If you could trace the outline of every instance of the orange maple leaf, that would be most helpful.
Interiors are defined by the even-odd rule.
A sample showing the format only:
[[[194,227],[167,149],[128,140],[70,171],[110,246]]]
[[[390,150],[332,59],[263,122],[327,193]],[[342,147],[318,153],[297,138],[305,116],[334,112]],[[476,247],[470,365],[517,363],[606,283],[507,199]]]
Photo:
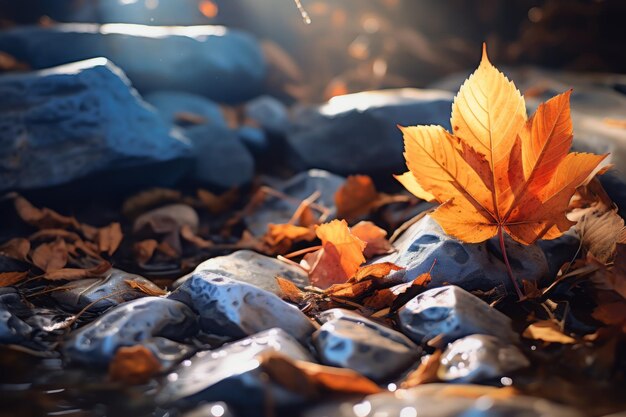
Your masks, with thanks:
[[[309,278],[312,284],[324,289],[333,284],[345,282],[356,273],[360,265],[365,262],[364,251],[366,243],[352,234],[345,220],[335,220],[315,227],[316,234],[322,243],[322,249],[304,256],[304,262],[309,265]]]
[[[554,239],[574,225],[565,215],[568,204],[577,187],[584,183],[597,172],[599,164],[607,156],[584,153],[568,153],[572,143],[572,127],[569,102],[571,91],[559,95],[539,106],[533,118],[527,119],[524,99],[514,85],[490,63],[483,45],[483,55],[479,67],[462,85],[453,103],[451,118],[453,135],[440,126],[423,126],[401,127],[404,136],[406,161],[410,172],[396,178],[411,192],[422,199],[437,201],[441,204],[432,215],[446,233],[466,242],[481,242],[505,232],[518,242],[528,245],[539,239]]]

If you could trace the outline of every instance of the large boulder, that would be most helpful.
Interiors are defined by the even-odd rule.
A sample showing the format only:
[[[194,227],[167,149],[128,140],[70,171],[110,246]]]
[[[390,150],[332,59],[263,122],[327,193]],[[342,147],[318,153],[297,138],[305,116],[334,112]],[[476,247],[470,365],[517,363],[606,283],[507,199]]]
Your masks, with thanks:
[[[335,97],[324,105],[303,108],[294,113],[292,125],[287,134],[287,141],[292,153],[292,157],[298,167],[319,168],[343,175],[352,174],[368,174],[400,172],[405,170],[402,135],[396,125],[437,124],[449,126],[452,97],[450,93],[439,91],[404,89],[365,92]]]
[[[217,125],[221,127],[227,127],[227,123],[219,105],[203,96],[193,93],[177,91],[157,91],[144,95],[145,101],[154,106],[165,120],[172,125],[176,125],[182,128],[192,128],[206,124],[211,125]]]
[[[61,24],[46,27],[30,26],[17,27],[0,33],[0,50],[7,53],[37,69],[98,57],[106,57],[121,67],[141,93],[159,90],[178,90],[201,94],[220,102],[239,102],[255,96],[261,92],[266,72],[266,64],[259,45],[252,37],[240,31],[217,26],[164,27],[110,24],[105,25],[85,24]]]
[[[12,189],[30,189],[63,184],[101,171],[114,172],[140,168],[143,174],[126,178],[127,185],[134,182],[144,185],[176,179],[186,170],[186,161],[191,155],[191,147],[184,137],[172,134],[168,125],[138,96],[121,70],[104,58],[100,58],[30,73],[0,76],[0,94],[2,101],[0,108],[0,191]],[[171,166],[167,171],[163,169],[164,164]]]

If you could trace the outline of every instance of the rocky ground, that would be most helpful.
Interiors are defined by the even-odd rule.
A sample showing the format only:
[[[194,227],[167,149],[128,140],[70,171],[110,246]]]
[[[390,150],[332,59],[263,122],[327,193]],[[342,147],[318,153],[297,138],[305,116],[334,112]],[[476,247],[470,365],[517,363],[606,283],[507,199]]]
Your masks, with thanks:
[[[404,171],[402,136],[395,125],[438,124],[448,127],[453,93],[468,74],[445,78],[428,90],[400,89],[342,95],[320,105],[290,104],[267,94],[265,81],[271,68],[258,41],[243,31],[205,26],[185,27],[73,24],[22,26],[0,32],[0,52],[21,64],[0,76],[0,181],[2,226],[0,230],[0,415],[137,416],[433,416],[623,416],[626,362],[624,354],[626,253],[619,244],[615,256],[594,263],[575,229],[558,239],[526,247],[507,240],[509,261],[524,290],[525,300],[515,298],[497,241],[466,245],[446,235],[428,215],[432,205],[402,192],[391,176]],[[547,98],[571,88],[575,149],[610,154],[615,168],[600,178],[609,197],[621,208],[626,206],[626,174],[622,171],[626,153],[626,76],[548,72],[534,68],[504,69],[521,89],[531,110]],[[314,286],[300,260],[315,239],[272,233],[272,225],[309,226],[338,218],[376,223],[379,237],[370,242],[367,265],[395,265],[384,274],[367,274],[340,287]],[[603,316],[597,313],[599,305],[617,304]]]

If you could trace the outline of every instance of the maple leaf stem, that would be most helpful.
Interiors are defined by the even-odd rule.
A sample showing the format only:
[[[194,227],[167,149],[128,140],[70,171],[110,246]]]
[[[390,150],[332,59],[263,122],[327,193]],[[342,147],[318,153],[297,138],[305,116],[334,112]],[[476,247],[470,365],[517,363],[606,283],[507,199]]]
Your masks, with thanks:
[[[511,267],[508,258],[505,245],[503,229],[499,226],[497,230],[500,247],[507,270],[508,275],[512,282],[519,299],[522,300],[524,297],[515,278]]]

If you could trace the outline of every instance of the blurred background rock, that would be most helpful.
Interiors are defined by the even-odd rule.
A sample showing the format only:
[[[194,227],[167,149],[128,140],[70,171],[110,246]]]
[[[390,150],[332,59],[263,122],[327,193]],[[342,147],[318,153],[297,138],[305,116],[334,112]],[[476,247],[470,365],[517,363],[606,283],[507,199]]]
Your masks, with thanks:
[[[275,90],[295,99],[315,102],[349,92],[404,86],[422,87],[450,73],[473,68],[482,42],[487,41],[491,59],[500,66],[520,64],[579,71],[626,72],[626,56],[623,52],[623,23],[626,16],[626,2],[619,0],[506,0],[466,1],[408,0],[302,0],[313,24],[306,25],[292,0],[0,0],[1,26],[6,27],[17,24],[58,22],[129,23],[156,25],[184,25],[217,24],[244,29],[264,41],[265,51],[276,68],[271,79]],[[5,56],[0,65],[20,67]]]

